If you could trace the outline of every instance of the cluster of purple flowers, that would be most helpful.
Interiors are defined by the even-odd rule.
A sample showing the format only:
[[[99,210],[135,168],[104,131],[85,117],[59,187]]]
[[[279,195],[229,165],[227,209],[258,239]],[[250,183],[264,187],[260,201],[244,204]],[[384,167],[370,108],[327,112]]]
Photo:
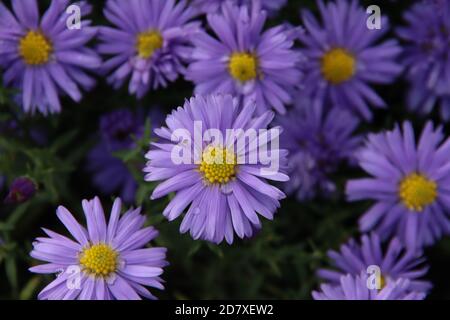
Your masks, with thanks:
[[[272,220],[286,194],[293,195],[300,201],[335,194],[337,187],[332,177],[342,165],[358,166],[372,177],[347,181],[346,194],[349,201],[370,199],[376,202],[360,219],[361,241],[351,240],[337,251],[328,252],[335,269],[319,269],[318,276],[326,281],[313,295],[314,299],[401,300],[424,299],[432,285],[421,278],[428,272],[422,250],[450,232],[450,140],[445,138],[442,127],[427,123],[417,142],[412,124],[408,121],[390,131],[368,135],[365,143],[358,129],[361,122],[371,122],[374,108],[389,108],[374,85],[390,85],[403,73],[412,88],[406,99],[410,108],[428,115],[435,106],[440,106],[442,120],[450,120],[450,2],[440,2],[439,16],[430,4],[414,4],[405,15],[406,25],[395,30],[400,40],[386,37],[390,29],[387,17],[381,17],[382,29],[368,29],[366,10],[355,0],[317,1],[320,20],[309,9],[301,12],[303,28],[286,23],[266,28],[266,20],[286,4],[287,0],[130,0],[107,0],[103,12],[109,25],[95,27],[86,17],[92,11],[88,1],[76,2],[82,16],[79,28],[68,28],[66,8],[72,3],[68,0],[53,0],[41,17],[37,0],[11,0],[11,7],[0,2],[0,66],[5,86],[18,89],[16,100],[26,114],[62,112],[61,96],[67,95],[76,102],[81,102],[83,90],[91,90],[96,84],[95,75],[102,75],[115,90],[127,85],[129,94],[141,98],[182,78],[195,84],[194,95],[163,120],[159,114],[123,109],[103,115],[100,121],[100,140],[87,157],[87,169],[92,175],[93,183],[103,195],[118,194],[125,203],[133,204],[138,184],[127,166],[114,155],[117,151],[134,149],[148,118],[157,129],[143,168],[145,181],[157,184],[151,196],[153,200],[173,195],[162,213],[170,222],[182,216],[180,233],[189,233],[193,239],[232,244],[236,239],[251,238],[262,226],[261,217]],[[88,227],[81,226],[67,209],[59,207],[56,214],[74,239],[43,229],[47,236],[36,239],[30,256],[48,263],[29,269],[37,274],[60,273],[39,295],[39,299],[124,299],[155,298],[146,287],[163,289],[161,275],[166,264],[166,248],[148,248],[147,244],[158,236],[154,227],[144,227],[146,220],[140,209],[130,209],[121,216],[121,199],[114,201],[108,223],[99,198],[82,203]],[[26,178],[12,184],[7,203],[26,202],[36,191],[36,185]],[[258,158],[260,151],[271,147],[271,155],[277,154],[278,170],[264,175],[271,165],[260,160],[250,163],[238,160]],[[228,130],[264,132],[265,143],[252,136],[240,145],[240,135],[229,137]],[[212,139],[191,142],[185,136],[210,135],[213,129],[225,138],[220,143]],[[185,156],[182,162],[174,162],[174,149]],[[373,278],[374,287],[367,286]],[[199,132],[196,123],[203,124]]]

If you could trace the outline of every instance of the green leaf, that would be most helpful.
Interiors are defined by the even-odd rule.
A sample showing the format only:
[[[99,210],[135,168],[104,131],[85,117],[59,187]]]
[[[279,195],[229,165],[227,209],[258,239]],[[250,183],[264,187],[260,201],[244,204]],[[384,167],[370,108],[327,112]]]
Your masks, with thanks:
[[[6,259],[5,264],[7,278],[13,290],[13,291],[17,292],[18,284],[17,269],[16,258],[11,256]]]
[[[19,295],[19,299],[22,300],[27,300],[32,299],[39,286],[41,283],[41,277],[39,276],[33,276],[28,282],[22,290]]]

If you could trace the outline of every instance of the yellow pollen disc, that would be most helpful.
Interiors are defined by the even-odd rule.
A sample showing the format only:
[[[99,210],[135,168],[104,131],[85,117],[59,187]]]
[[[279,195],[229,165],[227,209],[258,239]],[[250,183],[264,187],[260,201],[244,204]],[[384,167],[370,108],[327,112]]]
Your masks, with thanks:
[[[236,174],[237,158],[233,152],[223,148],[219,147],[215,147],[209,146],[203,153],[202,157],[202,161],[199,167],[199,171],[203,174],[205,180],[211,184],[225,184],[229,182],[234,178]]]
[[[380,290],[384,289],[387,284],[386,278],[382,275],[380,277],[380,287],[379,291]]]
[[[239,81],[244,82],[255,79],[257,76],[257,59],[254,55],[247,53],[235,53],[231,55],[229,63],[229,72],[233,78]]]
[[[53,50],[52,45],[48,39],[40,32],[36,31],[29,31],[26,36],[21,39],[19,45],[19,53],[21,57],[22,57],[26,64],[31,65],[41,65],[47,63]]]
[[[138,54],[141,58],[146,59],[150,58],[154,53],[158,49],[162,48],[163,44],[163,38],[158,31],[149,31],[138,34],[137,41],[136,47],[137,47]]]
[[[327,52],[322,58],[322,74],[325,79],[329,82],[335,85],[340,84],[352,78],[355,72],[356,66],[356,61],[354,56],[346,50],[340,48],[336,48]]]
[[[85,272],[100,277],[106,277],[115,272],[117,268],[118,262],[118,253],[109,246],[105,244],[97,244],[83,250],[80,256],[79,261]]]
[[[400,183],[399,194],[400,198],[402,202],[409,210],[419,212],[423,211],[424,207],[431,204],[436,200],[437,196],[437,186],[435,182],[430,180],[422,174],[413,173],[403,179],[404,180]]]

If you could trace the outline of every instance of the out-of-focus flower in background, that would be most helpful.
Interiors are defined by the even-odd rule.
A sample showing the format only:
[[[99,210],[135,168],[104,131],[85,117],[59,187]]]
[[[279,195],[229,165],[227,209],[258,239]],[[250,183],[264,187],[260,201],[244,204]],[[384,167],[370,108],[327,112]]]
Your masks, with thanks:
[[[124,201],[129,204],[134,203],[136,190],[139,185],[125,163],[118,158],[114,156],[114,152],[136,149],[136,140],[142,138],[147,120],[151,121],[151,127],[159,127],[163,122],[163,115],[157,107],[153,107],[148,115],[141,109],[134,113],[128,109],[122,109],[111,112],[102,116],[100,123],[100,131],[101,139],[99,143],[92,149],[87,158],[87,169],[92,175],[94,185],[105,195],[110,195],[117,192]]]
[[[104,15],[112,23],[113,27],[104,26],[100,28],[98,52],[109,57],[101,69],[105,74],[109,74],[108,81],[117,89],[129,81],[129,93],[141,98],[150,90],[154,90],[166,86],[177,79],[185,70],[184,64],[191,55],[191,48],[190,39],[200,28],[200,22],[191,21],[195,14],[195,10],[184,2],[177,3],[173,0],[140,0],[134,1],[108,0],[104,9]]]
[[[412,110],[417,111],[425,115],[429,114],[435,106],[440,106],[441,118],[447,122],[450,118],[450,1],[428,1],[417,3],[403,15],[408,25],[397,29],[397,33],[406,43],[403,58],[403,62],[407,69],[406,77],[409,82],[411,87],[407,95],[408,106]]]
[[[197,9],[204,13],[216,13],[225,2],[230,1],[237,5],[251,5],[252,1],[260,1],[262,9],[267,10],[269,14],[274,14],[284,6],[287,2],[287,0],[192,0],[191,3]]]
[[[96,198],[90,201],[84,200],[82,204],[87,223],[87,229],[78,223],[70,212],[62,206],[57,209],[57,216],[70,233],[74,240],[49,230],[43,229],[48,237],[38,237],[33,244],[32,257],[48,263],[30,268],[31,272],[42,274],[52,274],[59,273],[58,277],[40,292],[38,298],[42,300],[137,300],[142,298],[157,299],[145,286],[163,289],[161,276],[164,267],[168,265],[166,258],[166,249],[157,247],[147,248],[147,244],[158,236],[158,232],[152,227],[144,227],[146,217],[141,214],[141,209],[131,209],[121,216],[121,199],[116,199],[113,205],[108,224],[100,200]]]
[[[450,139],[445,139],[442,126],[434,128],[432,123],[428,121],[416,145],[413,127],[410,122],[404,122],[402,131],[398,125],[394,130],[369,135],[365,146],[357,155],[360,167],[373,177],[350,180],[347,185],[348,200],[353,201],[369,199],[377,202],[360,218],[360,231],[365,232],[374,230],[385,239],[392,236],[396,236],[411,250],[419,249],[432,244],[443,236],[450,233],[450,191],[447,186],[450,181]]]
[[[354,133],[359,124],[359,120],[348,111],[336,107],[326,111],[321,108],[313,108],[309,100],[299,97],[296,103],[296,108],[290,111],[284,116],[279,116],[276,120],[284,130],[281,139],[281,146],[289,151],[288,164],[290,180],[282,185],[287,194],[294,194],[299,201],[308,200],[317,196],[327,198],[337,191],[335,184],[331,179],[331,175],[335,173],[341,165],[355,162],[354,154],[362,142],[362,137]]]
[[[83,18],[80,30],[66,28],[66,22],[69,16],[65,13],[68,1],[53,0],[44,15],[40,19],[38,4],[36,0],[23,1],[19,0],[12,0],[12,12],[4,4],[0,3],[0,67],[4,70],[3,79],[5,86],[20,89],[20,103],[24,111],[32,114],[38,111],[43,114],[59,113],[61,109],[60,95],[65,94],[71,97],[74,101],[79,102],[82,98],[80,87],[84,89],[90,89],[95,86],[95,81],[85,72],[100,67],[101,59],[94,51],[87,47],[88,42],[96,36],[97,28],[90,26],[91,21]],[[77,2],[83,17],[90,13],[92,7],[85,1]]]
[[[216,37],[211,36],[205,32],[196,35],[193,40],[195,48],[192,55],[193,62],[188,67],[186,78],[196,84],[195,90],[197,94],[211,94],[216,93],[229,94],[242,98],[244,104],[255,99],[259,115],[268,110],[274,109],[280,113],[286,113],[285,106],[293,103],[293,97],[294,89],[300,84],[301,74],[299,66],[302,61],[302,55],[293,48],[298,29],[285,25],[280,25],[263,31],[266,20],[266,12],[261,10],[256,1],[252,6],[245,6],[239,7],[227,2],[222,6],[222,10],[215,14],[209,14],[207,19],[209,25]]]
[[[368,17],[363,7],[356,0],[344,0],[330,1],[325,4],[322,0],[317,0],[322,20],[319,22],[309,10],[302,10],[302,18],[306,31],[300,34],[300,39],[304,46],[302,52],[307,58],[304,68],[305,72],[304,87],[305,94],[312,99],[313,107],[318,107],[322,105],[350,109],[369,122],[372,117],[371,107],[383,108],[387,105],[369,84],[389,84],[393,82],[403,69],[396,59],[402,50],[397,41],[392,39],[379,43],[380,39],[390,30],[387,18],[383,16],[381,29],[369,30],[366,23]]]
[[[7,204],[20,204],[26,202],[32,198],[36,195],[37,188],[36,184],[29,178],[25,177],[21,177],[16,179],[11,183],[8,194],[4,201]]]

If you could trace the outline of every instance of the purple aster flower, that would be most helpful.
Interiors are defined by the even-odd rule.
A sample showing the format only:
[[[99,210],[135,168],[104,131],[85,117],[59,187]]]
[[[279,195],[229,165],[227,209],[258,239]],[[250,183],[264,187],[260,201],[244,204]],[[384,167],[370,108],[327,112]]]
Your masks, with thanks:
[[[85,46],[96,34],[96,28],[90,26],[91,22],[83,18],[79,29],[69,29],[66,24],[70,16],[66,13],[66,9],[70,3],[68,0],[53,0],[41,20],[40,18],[37,0],[12,0],[13,13],[2,3],[0,3],[0,67],[4,69],[3,79],[6,86],[10,86],[21,90],[21,103],[25,112],[34,113],[38,111],[44,114],[61,112],[60,95],[66,94],[79,103],[82,97],[80,87],[84,89],[91,89],[96,83],[85,71],[98,68],[101,64],[101,60],[93,50]],[[90,13],[92,7],[83,1],[75,3],[80,9],[83,17]]]
[[[163,267],[167,266],[165,248],[145,247],[149,242],[157,237],[158,233],[153,227],[143,227],[147,217],[140,214],[141,208],[128,210],[121,218],[121,200],[117,198],[113,205],[108,224],[98,197],[90,201],[84,200],[82,204],[87,223],[87,229],[78,223],[69,211],[63,207],[58,208],[57,215],[72,236],[74,240],[49,230],[43,229],[48,237],[37,238],[33,245],[33,249],[30,255],[34,258],[48,263],[30,268],[31,272],[42,274],[59,273],[58,277],[40,292],[38,299],[45,300],[137,300],[141,297],[156,299],[144,286],[163,289],[162,280],[159,276],[163,273]]]
[[[187,209],[179,231],[185,234],[188,230],[193,238],[219,243],[225,239],[230,245],[233,241],[234,231],[239,238],[251,237],[256,229],[262,228],[258,214],[271,220],[285,195],[279,190],[269,184],[267,180],[286,181],[290,178],[282,172],[286,162],[286,150],[280,150],[276,143],[280,130],[265,130],[275,115],[269,111],[258,117],[254,117],[256,106],[254,102],[241,107],[238,99],[228,95],[212,95],[205,97],[199,96],[192,98],[166,118],[166,126],[154,131],[162,140],[154,144],[146,156],[149,161],[145,169],[147,181],[163,181],[153,192],[152,199],[157,199],[172,193],[176,194],[162,213],[172,222]],[[271,161],[265,161],[262,153],[269,151]],[[182,161],[176,158],[182,153]]]
[[[322,24],[317,20],[309,10],[303,10],[302,17],[307,32],[300,34],[300,39],[305,47],[302,51],[307,58],[305,66],[305,94],[311,97],[315,105],[330,105],[342,108],[349,108],[357,113],[365,119],[370,120],[372,116],[369,106],[381,108],[385,107],[385,103],[369,84],[387,84],[393,82],[402,69],[394,60],[402,50],[394,39],[378,44],[378,40],[389,30],[388,19],[383,16],[381,29],[370,30],[367,26],[368,15],[356,0],[344,0],[330,1],[326,5],[320,0],[317,1],[322,19]]]
[[[208,13],[215,13],[219,11],[222,4],[227,1],[231,1],[237,5],[251,5],[252,1],[256,0],[192,0],[191,3],[194,7],[198,8],[201,12]],[[282,8],[287,2],[287,0],[260,0],[262,9],[266,10],[272,14],[276,12]]]
[[[442,127],[434,128],[430,121],[426,125],[417,144],[411,122],[404,122],[402,131],[398,125],[393,131],[369,135],[366,146],[358,154],[359,165],[373,177],[348,181],[347,194],[350,201],[369,199],[375,200],[376,204],[366,212],[360,221],[360,229],[363,233],[373,229],[384,238],[395,235],[409,248],[413,249],[432,244],[443,235],[450,233],[450,221],[449,216],[450,202],[448,185],[450,181],[450,140],[448,139],[443,143],[444,137]]]
[[[339,282],[337,285],[323,284],[321,287],[321,291],[313,291],[312,295],[315,300],[423,300],[426,296],[424,293],[411,291],[409,289],[409,281],[404,279],[399,279],[386,285],[383,289],[379,290],[375,289],[369,289],[367,284],[368,278],[367,274],[361,273],[363,274],[357,276],[349,274],[341,277]]]
[[[406,12],[404,16],[408,26],[399,28],[397,31],[398,35],[407,42],[404,52],[403,62],[407,68],[407,78],[411,85],[411,89],[408,95],[408,105],[411,110],[427,114],[432,110],[434,106],[440,105],[441,116],[447,122],[450,118],[450,6],[450,1],[433,1],[436,3],[417,3],[410,10]]]
[[[190,39],[194,33],[198,31],[201,23],[189,21],[194,17],[195,10],[182,1],[176,4],[174,0],[134,0],[130,1],[116,0],[108,0],[104,10],[104,15],[115,27],[101,27],[100,32],[100,38],[102,42],[98,48],[100,53],[108,55],[110,59],[106,61],[102,69],[106,73],[111,73],[107,80],[117,89],[129,80],[129,92],[136,95],[140,98],[150,90],[162,87],[166,87],[168,83],[176,80],[180,74],[184,72],[184,63],[189,57],[191,52]]]
[[[130,150],[137,147],[135,141],[143,136],[146,119],[150,119],[154,128],[163,124],[162,115],[157,108],[152,108],[148,118],[144,114],[141,109],[136,114],[126,109],[117,110],[102,116],[100,123],[101,141],[91,151],[88,156],[87,163],[87,168],[92,174],[94,184],[104,195],[110,195],[117,192],[126,203],[134,203],[135,196],[138,184],[127,166],[118,158],[113,155],[116,151]]]
[[[221,13],[208,15],[208,22],[216,37],[212,37],[205,32],[201,32],[192,39],[195,47],[192,57],[193,61],[188,68],[186,77],[196,84],[195,92],[200,95],[216,93],[231,94],[243,99],[245,104],[250,100],[256,100],[259,115],[272,108],[281,113],[285,113],[285,106],[293,102],[292,94],[294,89],[300,83],[301,73],[298,66],[301,60],[301,54],[293,49],[297,29],[282,25],[263,31],[266,18],[266,12],[260,10],[257,2],[251,7],[244,6],[238,7],[229,2],[222,5]]]
[[[25,177],[21,177],[14,180],[9,188],[9,192],[7,196],[4,201],[7,204],[20,204],[26,202],[32,198],[33,198],[36,192],[36,184],[30,179]]]
[[[318,276],[326,280],[331,284],[337,285],[342,277],[347,274],[357,276],[362,272],[366,272],[371,266],[375,266],[379,268],[380,275],[380,286],[383,287],[391,283],[395,283],[400,279],[408,279],[410,285],[409,290],[411,291],[427,293],[432,287],[432,283],[419,279],[427,273],[428,267],[423,265],[425,258],[420,256],[416,251],[407,250],[396,237],[389,242],[384,251],[379,236],[373,233],[369,235],[363,235],[359,244],[353,238],[346,244],[342,245],[339,252],[329,250],[328,255],[336,269],[322,269],[318,271]]]
[[[317,193],[328,196],[335,192],[336,186],[330,179],[330,175],[336,172],[340,165],[354,159],[354,153],[361,143],[361,137],[353,135],[359,123],[358,119],[344,109],[333,108],[325,113],[321,108],[313,108],[307,100],[299,99],[298,106],[286,115],[277,118],[278,123],[283,127],[282,146],[289,151],[289,169],[288,174],[291,180],[283,185],[287,194],[295,194],[299,200],[311,199],[315,197]]]

